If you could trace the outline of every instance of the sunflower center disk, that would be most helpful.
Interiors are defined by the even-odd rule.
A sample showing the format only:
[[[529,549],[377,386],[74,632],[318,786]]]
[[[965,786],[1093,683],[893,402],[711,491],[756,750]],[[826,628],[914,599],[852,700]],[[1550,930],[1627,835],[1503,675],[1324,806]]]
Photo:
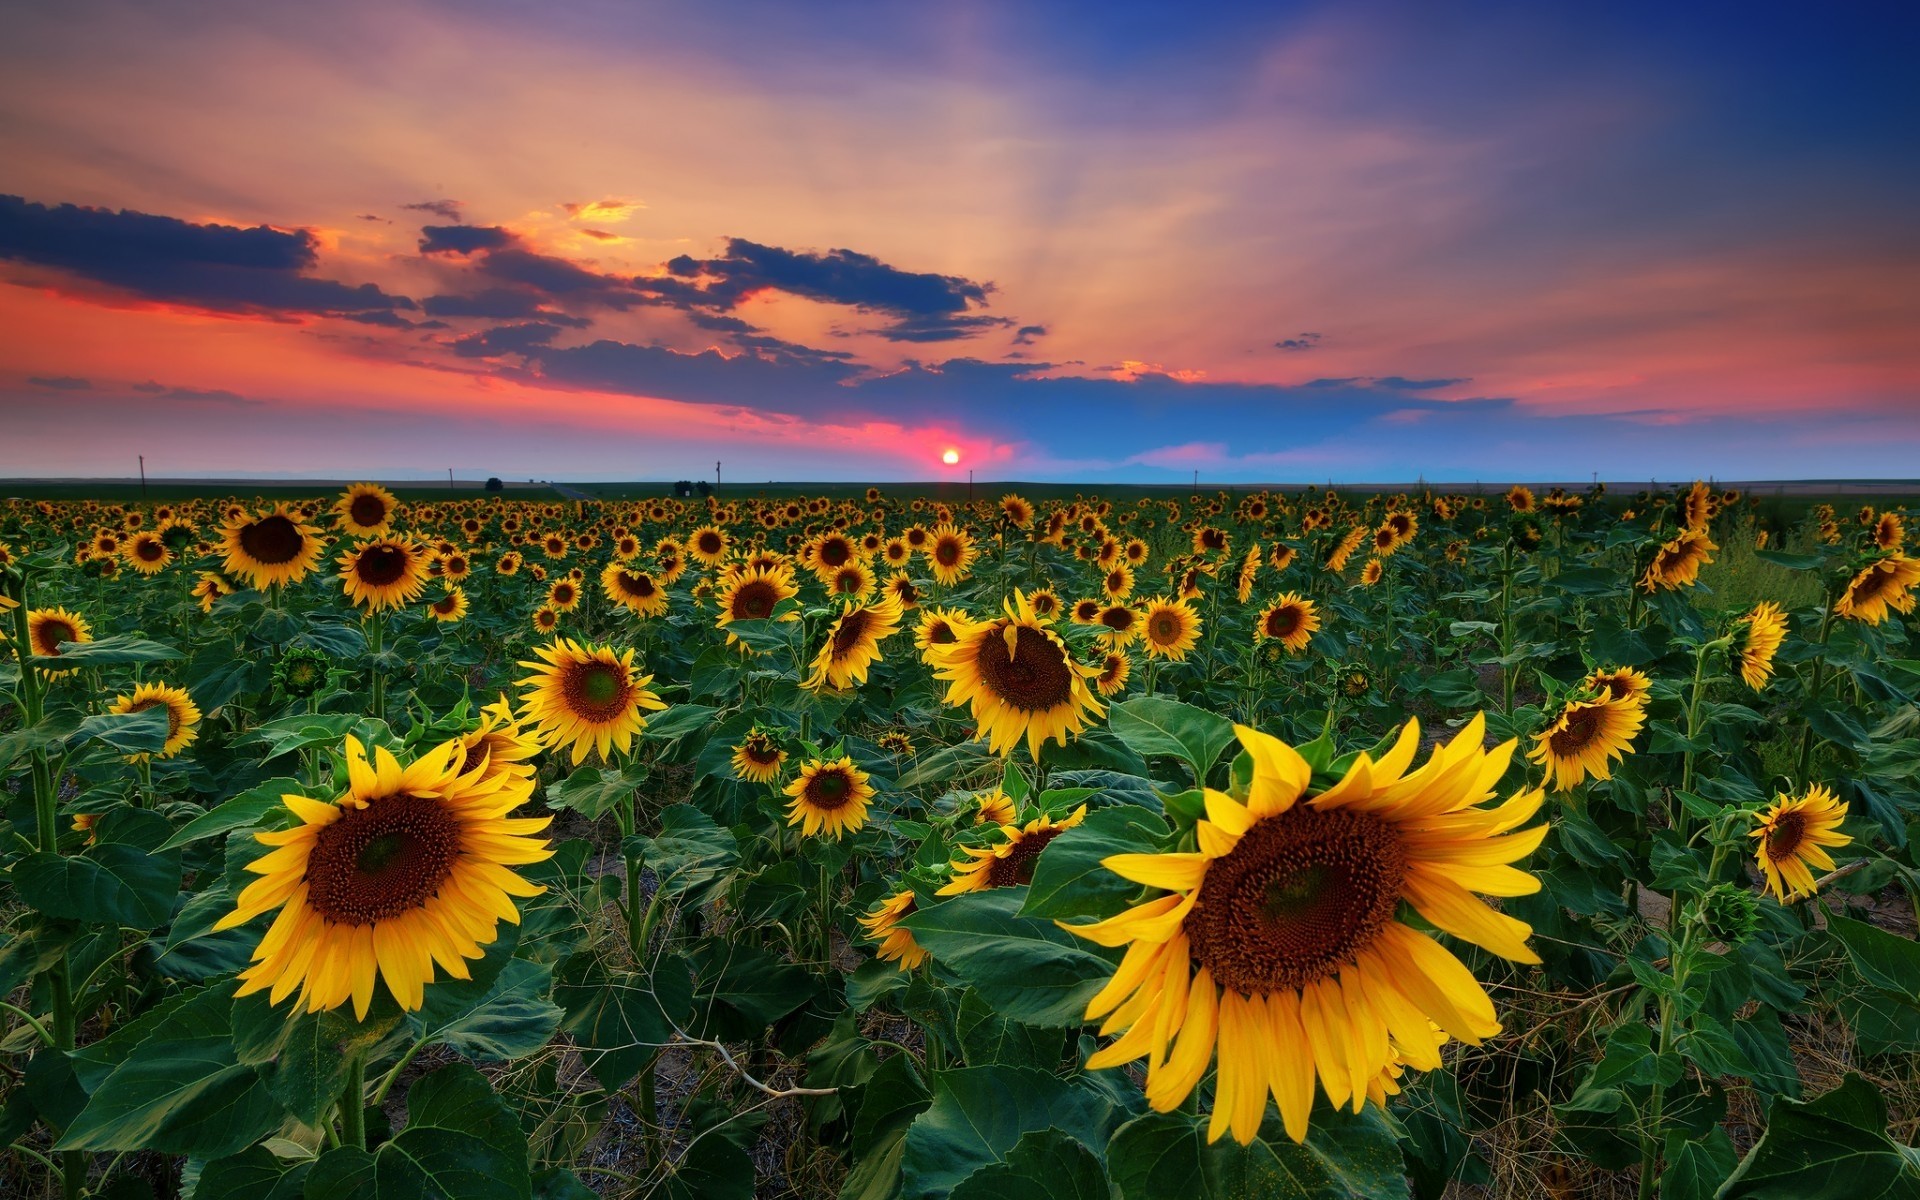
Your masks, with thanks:
[[[402,794],[374,800],[367,809],[348,810],[318,833],[308,864],[309,903],[323,916],[336,923],[359,925],[393,919],[421,906],[434,896],[452,870],[461,848],[459,822],[437,799]]]
[[[1041,631],[1027,626],[1017,626],[1015,651],[1009,655],[1002,627],[995,627],[982,641],[976,664],[983,680],[999,699],[1017,708],[1029,711],[1044,711],[1072,700],[1071,677],[1064,651]]]
[[[807,785],[807,800],[816,808],[829,811],[836,810],[849,802],[852,792],[850,779],[843,773],[836,770],[823,772],[814,776]]]
[[[1228,854],[1210,864],[1195,907],[1183,923],[1195,954],[1221,985],[1251,995],[1298,988],[1335,973],[1365,948],[1396,913],[1405,872],[1405,854],[1391,825],[1368,814],[1343,811],[1322,812],[1301,806],[1257,823]]]
[[[771,586],[763,582],[754,582],[742,586],[736,595],[734,604],[736,617],[744,619],[765,619],[770,615],[775,605],[775,592]]]
[[[250,557],[264,564],[275,565],[291,561],[299,555],[305,544],[303,535],[289,518],[279,515],[272,515],[242,528],[238,537],[242,547]]]
[[[1025,835],[1002,857],[994,859],[987,869],[987,880],[990,887],[1021,886],[1031,884],[1037,860],[1043,850],[1062,830],[1055,828],[1048,828]]]
[[[373,586],[386,586],[396,583],[405,576],[409,560],[407,553],[399,548],[390,546],[374,546],[365,550],[359,555],[355,565],[356,572],[362,581]]]
[[[349,516],[354,523],[364,528],[378,526],[386,517],[386,505],[379,497],[370,495],[355,496],[349,507]]]
[[[1781,815],[1765,838],[1766,849],[1769,859],[1776,862],[1793,857],[1804,841],[1806,821],[1804,814],[1798,811],[1791,811]]]
[[[1550,738],[1550,747],[1554,754],[1563,758],[1575,755],[1586,748],[1594,739],[1600,719],[1597,709],[1579,709],[1568,717],[1566,727],[1552,734]]]
[[[596,723],[609,721],[625,711],[630,699],[628,684],[619,669],[598,660],[572,666],[564,678],[563,685],[569,709],[576,714]]]
[[[845,655],[860,644],[869,624],[870,616],[866,609],[856,609],[843,618],[832,640],[832,653],[837,658]]]

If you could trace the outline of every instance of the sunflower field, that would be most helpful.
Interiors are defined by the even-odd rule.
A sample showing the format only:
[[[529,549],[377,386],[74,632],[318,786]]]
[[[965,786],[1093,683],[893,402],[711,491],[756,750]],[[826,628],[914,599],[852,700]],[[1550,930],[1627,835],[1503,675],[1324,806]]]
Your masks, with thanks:
[[[1919,664],[1909,633],[1920,575],[1901,512],[1758,500],[1704,485],[1634,494],[1275,491],[964,502],[859,492],[610,501],[407,500],[368,483],[310,501],[0,501],[0,1196],[563,1199],[591,1197],[1101,1200],[1437,1196],[1920,1197]]]

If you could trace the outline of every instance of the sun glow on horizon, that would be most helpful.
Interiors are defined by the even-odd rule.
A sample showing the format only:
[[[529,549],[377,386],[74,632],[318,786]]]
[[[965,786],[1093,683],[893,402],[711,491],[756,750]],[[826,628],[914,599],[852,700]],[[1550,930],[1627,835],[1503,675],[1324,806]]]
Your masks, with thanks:
[[[955,448],[947,448],[942,455],[942,462],[950,466],[957,465],[960,460],[960,452]]]

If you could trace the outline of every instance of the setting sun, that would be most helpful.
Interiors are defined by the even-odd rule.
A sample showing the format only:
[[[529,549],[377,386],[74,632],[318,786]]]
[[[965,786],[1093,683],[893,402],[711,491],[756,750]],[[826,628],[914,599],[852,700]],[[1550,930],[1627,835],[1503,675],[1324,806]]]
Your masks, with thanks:
[[[957,465],[960,460],[960,455],[957,449],[949,448],[942,454],[942,461],[948,465]]]

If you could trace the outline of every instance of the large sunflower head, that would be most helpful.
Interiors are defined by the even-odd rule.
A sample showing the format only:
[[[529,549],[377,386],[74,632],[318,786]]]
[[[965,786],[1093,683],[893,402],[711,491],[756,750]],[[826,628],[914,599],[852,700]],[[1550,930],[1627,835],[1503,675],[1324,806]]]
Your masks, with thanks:
[[[856,767],[851,758],[844,756],[832,761],[816,759],[804,764],[797,777],[783,790],[791,799],[788,824],[801,826],[803,834],[810,836],[823,834],[838,839],[861,828],[865,823],[869,803],[875,794],[867,773]]]
[[[1618,699],[1610,692],[1593,699],[1569,699],[1549,726],[1537,736],[1526,757],[1546,768],[1553,779],[1555,791],[1567,792],[1590,776],[1602,780],[1610,778],[1610,760],[1624,757],[1645,721],[1645,706],[1638,702]]]
[[[1915,605],[1913,590],[1920,581],[1920,561],[1896,553],[1867,566],[1858,572],[1835,603],[1833,611],[1840,616],[1873,625],[1881,624],[1891,612],[1911,613]]]
[[[173,757],[197,738],[201,713],[185,689],[156,682],[138,684],[132,693],[119,696],[110,705],[108,711],[117,714],[128,714],[161,707],[165,712],[168,724],[168,733],[163,747],[157,752],[131,754],[127,759],[136,763],[151,758],[168,759]]]
[[[1787,631],[1787,616],[1779,605],[1769,601],[1762,601],[1742,620],[1743,630],[1737,646],[1741,677],[1748,686],[1756,690],[1764,688],[1772,675],[1774,658],[1783,642]]]
[[[61,607],[44,609],[29,609],[28,614],[28,639],[33,655],[43,658],[59,657],[61,643],[84,644],[94,640],[88,622],[78,614]],[[45,670],[44,674],[51,678],[58,678],[73,674],[72,671]]]
[[[966,579],[978,554],[971,532],[944,521],[933,530],[926,551],[934,579],[943,586],[951,586]]]
[[[1477,1044],[1500,1030],[1491,1002],[1470,971],[1432,937],[1400,919],[1404,904],[1437,929],[1516,962],[1539,962],[1526,943],[1530,927],[1493,910],[1472,893],[1511,896],[1536,892],[1539,881],[1510,865],[1536,849],[1548,826],[1518,830],[1543,803],[1538,788],[1488,807],[1515,745],[1484,748],[1484,719],[1479,716],[1410,773],[1421,738],[1412,720],[1380,760],[1361,753],[1336,783],[1317,784],[1310,764],[1284,742],[1246,727],[1236,727],[1248,764],[1242,793],[1207,792],[1195,851],[1109,856],[1102,864],[1125,879],[1165,893],[1106,920],[1067,929],[1102,945],[1128,947],[1111,981],[1087,1006],[1088,1019],[1106,1018],[1101,1033],[1121,1035],[1087,1061],[1095,1069],[1148,1058],[1147,1101],[1158,1112],[1178,1107],[1217,1061],[1210,1141],[1230,1131],[1242,1145],[1254,1139],[1272,1095],[1291,1139],[1304,1140],[1317,1086],[1336,1108],[1383,1102],[1401,1068],[1434,1069],[1444,1034]]]
[[[987,737],[991,752],[1006,755],[1024,738],[1036,762],[1043,742],[1054,739],[1063,745],[1085,728],[1089,718],[1103,714],[1104,706],[1092,693],[1088,681],[1098,670],[1078,663],[1048,622],[1037,617],[1019,590],[1004,603],[1004,616],[969,625],[954,644],[929,647],[925,653],[937,679],[949,684],[947,704],[969,706],[981,736]]]
[[[245,580],[250,586],[257,589],[300,582],[316,567],[322,551],[320,531],[282,503],[255,515],[243,511],[229,519],[223,528],[221,546],[226,574]]]
[[[749,732],[735,748],[731,757],[731,763],[736,776],[747,782],[766,784],[775,781],[780,775],[787,753],[769,732],[756,727]]]
[[[1102,638],[1109,647],[1123,647],[1139,635],[1144,625],[1141,610],[1123,602],[1106,605],[1101,608],[1094,623],[1103,628]]]
[[[916,896],[910,888],[901,890],[886,898],[871,912],[858,919],[867,938],[880,944],[875,957],[882,961],[896,961],[901,971],[910,971],[921,965],[928,957],[928,952],[917,943],[910,931],[899,926],[901,920],[916,911]]]
[[[425,590],[431,558],[426,549],[408,537],[379,536],[357,544],[338,559],[344,592],[351,602],[374,612],[401,608],[417,599]]]
[[[880,642],[899,631],[903,613],[896,598],[887,594],[873,603],[846,602],[843,612],[828,629],[825,642],[812,664],[812,671],[801,685],[811,690],[826,688],[844,690],[866,681],[872,663],[881,659]]]
[[[951,863],[952,877],[937,893],[945,895],[1030,884],[1039,856],[1053,839],[1084,820],[1088,808],[1082,804],[1065,818],[1057,821],[1044,813],[1021,826],[1009,822],[998,827],[1001,839],[989,846],[962,846],[962,857]]]
[[[389,532],[398,510],[398,503],[395,497],[383,487],[372,483],[357,483],[348,487],[343,495],[333,505],[340,530],[347,535],[358,538],[377,537]]]
[[[617,559],[608,563],[601,573],[601,583],[603,592],[609,600],[626,608],[638,616],[648,618],[661,616],[668,608],[668,593],[650,573],[633,566],[625,559]]]
[[[1825,851],[1849,844],[1853,838],[1838,831],[1847,814],[1846,806],[1826,787],[1816,784],[1800,797],[1778,796],[1774,805],[1756,815],[1757,826],[1749,836],[1758,840],[1755,857],[1770,890],[1781,903],[1812,895],[1817,886],[1811,869],[1832,870],[1836,864]]]
[[[520,681],[522,708],[548,748],[571,747],[573,764],[578,765],[594,750],[605,760],[615,744],[624,753],[631,751],[633,737],[646,726],[644,712],[665,709],[665,703],[646,686],[653,680],[635,667],[632,648],[618,654],[610,647],[581,644],[566,638],[559,638],[535,651],[541,661],[520,661],[534,673]]]
[[[1180,661],[1197,645],[1203,621],[1198,612],[1184,599],[1161,597],[1149,601],[1144,608],[1141,621],[1144,644],[1150,656]]]
[[[361,743],[349,736],[346,748],[348,789],[330,803],[292,794],[282,798],[299,822],[285,831],[255,833],[256,839],[274,849],[245,868],[260,877],[240,893],[235,909],[214,927],[233,928],[277,907],[281,911],[251,956],[253,965],[241,973],[241,995],[269,989],[274,1005],[297,989],[308,1013],[352,1003],[357,1017],[365,1018],[379,978],[404,1009],[418,1010],[438,968],[453,978],[470,978],[465,960],[482,958],[484,945],[496,939],[499,920],[519,921],[514,899],[542,892],[510,868],[550,858],[545,838],[535,837],[552,818],[512,818],[507,815],[530,797],[531,781],[508,774],[460,770],[465,758],[461,740],[448,741],[405,766],[383,747],[370,758]]]
[[[1310,644],[1312,634],[1322,626],[1314,602],[1291,591],[1281,595],[1259,615],[1255,628],[1255,641],[1259,642],[1271,639],[1279,641],[1289,653],[1300,653]]]

